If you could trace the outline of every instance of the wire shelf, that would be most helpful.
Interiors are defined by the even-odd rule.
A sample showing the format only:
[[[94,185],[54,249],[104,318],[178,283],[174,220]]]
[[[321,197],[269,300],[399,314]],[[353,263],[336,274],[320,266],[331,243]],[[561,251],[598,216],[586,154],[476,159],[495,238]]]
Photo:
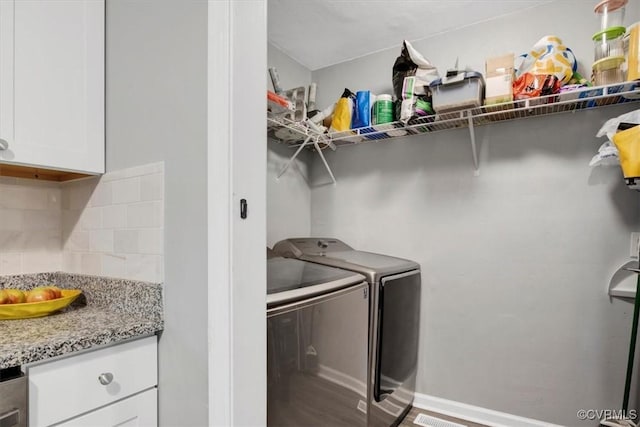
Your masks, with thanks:
[[[438,114],[412,119],[408,123],[394,122],[341,132],[325,133],[317,132],[304,121],[297,122],[281,117],[270,115],[267,119],[269,137],[280,142],[297,146],[313,140],[322,148],[329,146],[332,148],[406,136],[493,124],[500,122],[597,108],[607,106],[640,101],[640,81],[634,81],[605,86],[581,88],[577,90],[554,95],[533,98],[471,109]],[[306,144],[312,148],[312,144]]]

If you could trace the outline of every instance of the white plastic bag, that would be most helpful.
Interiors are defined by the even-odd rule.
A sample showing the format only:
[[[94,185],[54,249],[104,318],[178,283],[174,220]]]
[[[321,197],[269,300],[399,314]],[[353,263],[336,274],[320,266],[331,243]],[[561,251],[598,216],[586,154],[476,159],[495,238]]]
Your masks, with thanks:
[[[613,140],[613,136],[617,131],[620,123],[627,123],[640,124],[640,109],[633,111],[608,120],[600,129],[595,136],[600,137],[606,135],[611,143]]]
[[[620,164],[619,159],[619,153],[617,149],[610,141],[606,141],[606,142],[602,144],[598,150],[598,152],[592,159],[589,163],[589,166],[593,167],[596,166],[615,166]]]
[[[640,109],[633,111],[608,120],[604,124],[597,133],[596,136],[600,138],[606,135],[608,140],[600,146],[597,153],[589,163],[589,166],[613,166],[620,165],[619,157],[619,153],[613,142],[613,137],[618,131],[618,126],[622,123],[627,123],[640,124]]]

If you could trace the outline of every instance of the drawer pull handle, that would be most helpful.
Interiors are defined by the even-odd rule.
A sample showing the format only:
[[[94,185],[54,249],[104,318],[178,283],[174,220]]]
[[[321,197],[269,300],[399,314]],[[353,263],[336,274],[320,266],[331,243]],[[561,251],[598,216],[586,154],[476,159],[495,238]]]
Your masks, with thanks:
[[[113,380],[113,374],[111,373],[103,373],[98,376],[98,381],[103,385],[109,385]]]
[[[0,151],[7,150],[9,146],[9,144],[6,140],[0,139]]]
[[[10,411],[0,415],[0,427],[13,427],[18,426],[20,419],[20,409],[14,409]]]

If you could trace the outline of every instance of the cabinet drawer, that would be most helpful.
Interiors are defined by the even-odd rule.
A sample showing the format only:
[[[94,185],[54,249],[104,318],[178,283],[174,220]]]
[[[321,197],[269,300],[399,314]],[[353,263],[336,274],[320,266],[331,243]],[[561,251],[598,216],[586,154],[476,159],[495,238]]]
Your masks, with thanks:
[[[153,388],[142,393],[128,398],[87,414],[57,425],[59,427],[157,427],[157,389]]]
[[[157,338],[154,336],[50,362],[32,366],[28,368],[29,388],[29,423],[31,427],[47,426],[73,417],[157,385]]]

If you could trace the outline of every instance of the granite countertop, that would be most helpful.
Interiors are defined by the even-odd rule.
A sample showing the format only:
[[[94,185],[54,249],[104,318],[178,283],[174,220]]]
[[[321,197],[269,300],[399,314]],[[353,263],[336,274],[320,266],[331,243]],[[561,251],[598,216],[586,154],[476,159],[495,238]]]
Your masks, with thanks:
[[[111,344],[133,338],[155,334],[163,329],[162,284],[56,272],[13,276],[0,276],[0,288],[17,288],[27,290],[37,286],[54,284],[63,289],[80,289],[84,292],[76,301],[63,311],[39,318],[12,320],[0,320],[0,369],[17,366],[103,345]]]

